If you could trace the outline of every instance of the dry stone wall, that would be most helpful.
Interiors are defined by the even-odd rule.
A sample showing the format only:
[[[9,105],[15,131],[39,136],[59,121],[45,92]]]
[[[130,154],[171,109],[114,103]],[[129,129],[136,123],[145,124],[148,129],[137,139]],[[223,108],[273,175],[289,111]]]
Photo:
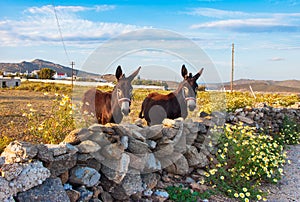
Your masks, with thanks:
[[[204,115],[193,121],[189,119],[185,120],[179,119],[173,120],[165,119],[162,125],[144,126],[139,124],[115,125],[102,125],[96,124],[86,128],[77,129],[71,132],[62,143],[56,145],[44,144],[35,145],[25,142],[15,141],[10,143],[1,155],[0,162],[0,201],[124,201],[128,200],[137,201],[165,201],[168,197],[168,193],[164,189],[168,186],[179,184],[194,185],[203,178],[204,169],[209,163],[209,159],[215,155],[218,139],[213,134],[211,129],[216,125],[222,126],[226,123],[235,124],[239,122],[259,128],[268,127],[270,132],[278,131],[285,115],[300,122],[300,112],[299,108],[291,109],[276,109],[263,105],[256,108],[249,108],[239,109],[232,113],[214,112],[209,115]]]

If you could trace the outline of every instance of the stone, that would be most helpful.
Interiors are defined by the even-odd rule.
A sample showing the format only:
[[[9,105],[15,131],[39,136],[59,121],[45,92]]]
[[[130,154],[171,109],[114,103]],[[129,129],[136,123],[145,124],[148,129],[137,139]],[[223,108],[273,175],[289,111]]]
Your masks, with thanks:
[[[156,190],[154,193],[154,195],[164,198],[168,198],[169,196],[168,192],[161,190]]]
[[[61,202],[59,201],[69,202],[70,200],[66,192],[65,192],[63,187],[59,178],[48,178],[44,183],[33,188],[25,192],[24,192],[17,194],[17,197],[16,197],[18,201],[34,201],[53,202]]]
[[[115,183],[120,184],[127,173],[130,161],[130,158],[128,154],[123,153],[120,159],[119,160],[105,159],[102,164],[101,170],[104,175],[110,180],[114,181]]]
[[[93,194],[94,193],[90,191],[85,188],[85,186],[82,186],[80,187],[76,190],[80,192],[80,198],[77,200],[80,202],[88,202],[91,198],[92,200]]]
[[[98,198],[101,193],[103,192],[103,188],[100,186],[93,186],[91,189],[91,190],[93,193],[93,197],[91,198]]]
[[[144,191],[143,187],[142,186],[142,182],[141,177],[139,172],[135,170],[129,170],[122,182],[122,183],[113,189],[112,193],[114,198],[119,200],[123,200],[130,197],[131,195]]]
[[[167,144],[164,144],[157,146],[155,153],[155,156],[158,158],[163,158],[167,156],[172,155],[174,151],[174,142],[170,140],[169,140]]]
[[[42,162],[38,161],[33,162],[21,164],[23,168],[22,172],[15,178],[14,179],[10,181],[10,185],[14,185],[15,186],[11,186],[12,192],[12,193],[16,194],[17,193],[26,191],[38,185],[43,183],[49,176],[50,178],[50,171],[46,168],[43,166]]]
[[[80,197],[80,192],[75,190],[67,190],[66,192],[70,200],[70,202],[77,202]]]
[[[37,146],[27,142],[19,141],[13,141],[5,148],[3,154],[2,152],[1,156],[5,156],[5,163],[11,163],[26,162],[32,159],[37,155],[38,151]]]
[[[4,164],[0,170],[2,175],[6,180],[10,181],[14,179],[19,176],[23,169],[23,168],[22,164],[16,163],[12,163],[14,164]]]
[[[175,120],[171,119],[167,119],[167,118],[163,120],[162,124],[165,126],[169,127],[173,127],[175,124]]]
[[[158,171],[162,169],[160,161],[157,159],[153,153],[149,153],[144,156],[145,167],[144,165],[143,173],[144,172],[154,172]]]
[[[92,141],[96,143],[102,148],[107,145],[110,144],[111,144],[110,140],[108,139],[107,134],[106,134],[102,132],[92,132],[88,138],[88,140]]]
[[[152,151],[148,148],[148,144],[144,142],[138,140],[131,137],[129,138],[128,151],[129,151],[134,154],[143,154],[151,152]]]
[[[113,202],[113,199],[111,195],[107,192],[103,192],[102,194],[101,192],[101,198],[103,202]]]
[[[188,174],[189,170],[189,166],[187,161],[185,157],[181,154],[177,154],[179,155],[177,157],[172,159],[172,164],[165,168],[166,171],[172,174],[181,175],[183,176],[184,175]]]
[[[79,128],[81,129],[76,129],[72,131],[67,135],[63,141],[64,143],[68,143],[73,145],[77,145],[78,144],[82,141],[88,138],[85,137],[88,137],[90,134],[88,129],[84,128]]]
[[[203,118],[209,116],[209,114],[203,111],[202,111],[198,114],[200,115],[198,116]]]
[[[72,168],[70,172],[70,175],[69,182],[72,183],[80,185],[84,185],[88,187],[91,187],[95,185],[99,182],[101,175],[95,169],[87,167],[77,166],[73,168]]]
[[[14,194],[9,186],[9,182],[2,177],[0,175],[0,201],[8,201],[9,198]]]
[[[129,140],[128,136],[122,136],[120,140],[122,145],[123,145],[123,146],[125,150],[128,149],[128,144]]]
[[[52,177],[56,177],[62,174],[76,165],[77,159],[77,153],[74,154],[70,153],[66,153],[68,154],[61,155],[54,158],[53,161],[45,163],[45,167],[49,169]]]
[[[38,154],[37,155],[38,159],[39,159],[45,162],[50,162],[54,160],[54,156],[53,151],[50,151],[47,146],[43,144],[38,144],[40,145],[37,145],[38,150]]]
[[[207,132],[206,126],[202,123],[197,123],[198,127],[198,133],[204,134],[208,133]]]
[[[123,144],[117,143],[112,143],[114,144],[109,143],[111,144],[106,145],[101,151],[102,156],[108,159],[119,159],[121,158],[123,153],[124,153],[124,148]]]
[[[47,147],[49,152],[53,153],[53,155],[54,157],[62,155],[67,153],[67,149],[66,145],[52,144],[45,144],[46,148]]]
[[[97,132],[101,132],[109,134],[114,134],[114,131],[110,126],[106,125],[96,124],[98,123],[92,125],[87,129],[90,131]]]
[[[184,155],[186,158],[190,167],[194,167],[195,166],[201,168],[201,167],[205,167],[209,162],[205,154],[201,152],[198,152],[197,148],[193,146],[187,146],[187,151]]]
[[[126,153],[128,156],[129,154],[130,160],[129,167],[141,171],[144,169],[145,165],[145,160],[144,156],[148,154],[142,155],[137,155],[127,152]]]
[[[157,144],[157,142],[152,140],[147,140],[146,142],[148,146],[151,150],[154,150],[156,148]]]
[[[69,171],[66,171],[66,172],[60,175],[59,177],[61,180],[62,184],[66,184],[68,182],[69,178]]]
[[[163,128],[162,130],[163,136],[169,139],[173,139],[177,134],[178,133],[178,129],[172,128]]]
[[[242,116],[237,116],[238,120],[247,124],[252,125],[254,122],[252,119]]]
[[[187,143],[186,139],[186,135],[183,131],[183,125],[182,123],[179,129],[177,134],[173,140],[174,144],[174,151],[180,153],[185,153],[186,151],[186,147]]]
[[[155,140],[154,141],[159,139],[163,137],[162,128],[163,128],[161,124],[160,125],[156,125],[150,126],[148,130],[147,131],[148,133],[146,134],[146,138],[151,140]]]
[[[86,140],[82,142],[78,145],[75,147],[78,149],[79,153],[91,153],[96,152],[102,148],[96,143],[90,140]]]
[[[146,141],[146,138],[139,132],[135,130],[131,130],[133,131],[130,131],[130,136],[133,138],[141,141],[144,142]]]
[[[143,186],[147,189],[151,189],[155,188],[157,184],[160,179],[160,176],[156,173],[146,173],[141,175],[142,179],[143,182],[145,186]]]

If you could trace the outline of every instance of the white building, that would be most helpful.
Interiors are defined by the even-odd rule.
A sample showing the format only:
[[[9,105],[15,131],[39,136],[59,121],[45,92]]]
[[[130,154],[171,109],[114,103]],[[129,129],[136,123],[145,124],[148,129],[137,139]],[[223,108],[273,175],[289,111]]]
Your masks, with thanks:
[[[17,78],[5,77],[0,77],[0,88],[5,88],[9,87],[8,88],[20,86],[21,82],[22,81],[18,78],[17,80]]]
[[[56,72],[53,77],[55,79],[67,79],[67,77],[68,77],[66,73],[64,73]]]

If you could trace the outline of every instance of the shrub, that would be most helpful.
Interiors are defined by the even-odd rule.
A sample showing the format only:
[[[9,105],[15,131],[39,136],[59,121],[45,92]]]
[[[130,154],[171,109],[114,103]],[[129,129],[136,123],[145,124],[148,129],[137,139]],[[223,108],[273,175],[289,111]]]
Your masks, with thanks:
[[[222,132],[215,132],[219,139],[219,144],[216,156],[218,163],[211,165],[206,174],[208,185],[215,186],[217,190],[230,197],[239,199],[240,201],[255,200],[263,199],[264,193],[257,188],[263,182],[268,182],[275,183],[280,179],[283,172],[282,168],[285,162],[286,155],[281,144],[270,136],[260,133],[256,133],[255,129],[247,126],[239,125],[227,125]]]
[[[292,145],[299,144],[300,142],[300,124],[296,123],[295,121],[291,119],[287,116],[285,116],[283,122],[283,123],[278,136],[280,142],[281,140],[282,142],[282,144]]]
[[[202,193],[195,191],[192,190],[188,188],[185,188],[181,185],[177,187],[175,186],[170,186],[166,189],[169,194],[169,197],[172,201],[177,202],[183,202],[181,201],[189,202],[193,202],[200,198],[201,199],[206,199],[211,198],[209,197],[215,193],[211,190],[208,190]]]
[[[28,118],[28,129],[25,130],[25,133],[36,136],[37,140],[41,140],[45,143],[53,143],[55,144],[60,143],[69,132],[75,129],[75,125],[72,114],[72,105],[71,100],[68,96],[64,95],[60,95],[56,94],[56,98],[53,102],[52,110],[51,108],[48,118],[42,118],[42,116],[39,112],[34,109],[30,108],[30,113],[23,113],[23,117],[24,116]],[[31,107],[30,103],[28,106]]]

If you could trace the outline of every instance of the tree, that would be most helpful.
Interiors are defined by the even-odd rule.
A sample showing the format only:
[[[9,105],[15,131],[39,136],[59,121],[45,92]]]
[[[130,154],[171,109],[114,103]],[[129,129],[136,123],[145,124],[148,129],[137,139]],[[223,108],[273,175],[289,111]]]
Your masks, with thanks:
[[[49,68],[42,68],[38,73],[38,78],[41,79],[52,79],[52,78],[55,73],[55,71]]]

